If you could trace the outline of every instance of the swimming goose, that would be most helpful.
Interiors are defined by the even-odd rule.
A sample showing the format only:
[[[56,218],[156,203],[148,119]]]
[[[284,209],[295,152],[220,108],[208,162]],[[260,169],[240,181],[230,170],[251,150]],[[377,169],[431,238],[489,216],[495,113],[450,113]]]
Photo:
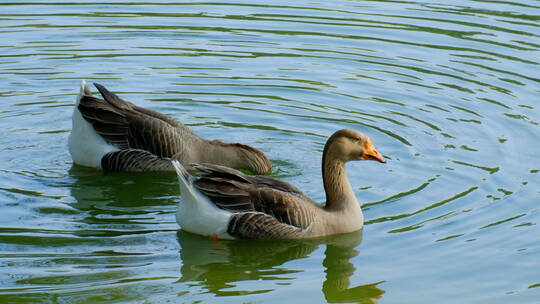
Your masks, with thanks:
[[[179,162],[172,161],[178,175],[181,194],[176,216],[179,224],[184,230],[194,233],[218,238],[279,239],[310,238],[355,231],[363,228],[363,214],[345,172],[345,163],[354,160],[373,160],[385,163],[384,159],[374,147],[369,137],[357,131],[342,129],[330,136],[324,148],[322,160],[322,174],[327,201],[323,207],[313,201],[297,188],[285,182],[266,176],[249,176],[231,168],[210,164],[192,164],[198,177],[191,177]]]
[[[186,126],[167,115],[137,106],[120,98],[101,85],[94,83],[103,99],[92,96],[91,89],[82,81],[72,119],[73,126],[68,142],[70,153],[74,162],[80,165],[114,171],[175,171],[170,161],[174,159],[186,164],[197,162],[217,164],[242,169],[247,169],[257,174],[267,174],[271,169],[271,164],[268,158],[259,150],[249,146],[237,143],[228,143],[218,140],[207,140],[197,135]]]

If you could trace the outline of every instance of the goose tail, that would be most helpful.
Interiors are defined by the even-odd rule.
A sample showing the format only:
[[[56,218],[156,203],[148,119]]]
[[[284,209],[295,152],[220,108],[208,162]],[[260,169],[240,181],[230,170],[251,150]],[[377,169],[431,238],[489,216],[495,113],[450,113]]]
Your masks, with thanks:
[[[183,165],[177,160],[172,160],[172,163],[176,171],[178,177],[181,194],[182,197],[185,197],[190,196],[195,197],[196,195],[194,193],[194,189],[190,180],[190,175]]]
[[[90,87],[87,85],[85,80],[82,80],[80,85],[80,89],[79,96],[78,94],[76,101],[76,103],[78,106],[81,100],[84,96],[91,96],[92,94]]]

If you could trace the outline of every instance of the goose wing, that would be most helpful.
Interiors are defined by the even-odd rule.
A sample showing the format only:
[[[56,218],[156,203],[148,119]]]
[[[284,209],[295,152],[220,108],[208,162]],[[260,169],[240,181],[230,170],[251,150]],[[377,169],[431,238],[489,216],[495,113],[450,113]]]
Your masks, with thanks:
[[[245,184],[249,184],[256,188],[268,188],[278,190],[305,198],[309,200],[308,196],[298,188],[288,183],[272,177],[262,175],[258,176],[252,176],[244,174],[237,170],[227,167],[219,165],[204,163],[206,164],[192,164],[193,168],[196,168],[198,177],[211,178],[221,178],[225,180],[237,181]]]
[[[174,127],[184,127],[181,123],[174,119],[162,113],[141,107],[138,106],[128,101],[123,100],[117,95],[111,92],[102,85],[95,83],[94,84],[104,99],[109,103],[113,105],[118,108],[123,109],[134,111],[144,115],[158,119]]]
[[[271,178],[259,176],[248,176],[236,170],[216,165],[200,164],[191,165],[198,171],[198,177],[194,185],[211,200],[217,207],[233,212],[228,229],[229,234],[236,237],[249,238],[292,238],[305,232],[316,219],[316,214],[320,208],[308,197],[295,187],[284,182]]]
[[[85,94],[81,99],[78,108],[84,118],[91,123],[95,131],[108,142],[122,149],[138,149],[148,151],[160,157],[171,157],[179,151],[180,151],[183,143],[182,138],[181,128],[188,130],[181,123],[163,114],[136,106],[122,99],[99,84],[95,84],[104,99],[97,98],[93,96]]]

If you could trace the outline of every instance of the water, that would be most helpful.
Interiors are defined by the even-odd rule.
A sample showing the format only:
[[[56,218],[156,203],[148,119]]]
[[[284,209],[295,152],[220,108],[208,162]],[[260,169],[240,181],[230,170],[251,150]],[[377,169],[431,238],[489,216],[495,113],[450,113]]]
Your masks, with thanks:
[[[0,303],[277,303],[373,302],[388,303],[540,303],[539,182],[540,113],[537,106],[539,93],[540,5],[536,0],[424,2],[386,1],[249,1],[224,3],[176,1],[118,1],[113,3],[76,1],[4,1],[0,2],[0,210]],[[298,186],[319,202],[325,198],[319,168],[325,138],[339,128],[354,128],[369,135],[389,163],[361,162],[348,164],[348,173],[366,215],[364,232],[318,240],[287,242],[217,242],[178,231],[174,215],[179,193],[174,174],[102,173],[73,165],[66,148],[75,96],[81,79],[99,82],[129,101],[174,116],[205,137],[246,143],[264,150],[275,166],[272,174]]]

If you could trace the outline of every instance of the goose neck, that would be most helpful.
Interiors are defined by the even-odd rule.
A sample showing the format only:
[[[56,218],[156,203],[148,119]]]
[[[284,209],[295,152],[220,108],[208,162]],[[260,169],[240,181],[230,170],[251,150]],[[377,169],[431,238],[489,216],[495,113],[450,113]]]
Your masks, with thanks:
[[[357,204],[356,198],[346,174],[345,162],[336,158],[328,157],[328,155],[323,155],[323,168],[322,173],[324,186],[326,194],[326,202],[325,209],[330,210],[342,210],[352,203]]]

